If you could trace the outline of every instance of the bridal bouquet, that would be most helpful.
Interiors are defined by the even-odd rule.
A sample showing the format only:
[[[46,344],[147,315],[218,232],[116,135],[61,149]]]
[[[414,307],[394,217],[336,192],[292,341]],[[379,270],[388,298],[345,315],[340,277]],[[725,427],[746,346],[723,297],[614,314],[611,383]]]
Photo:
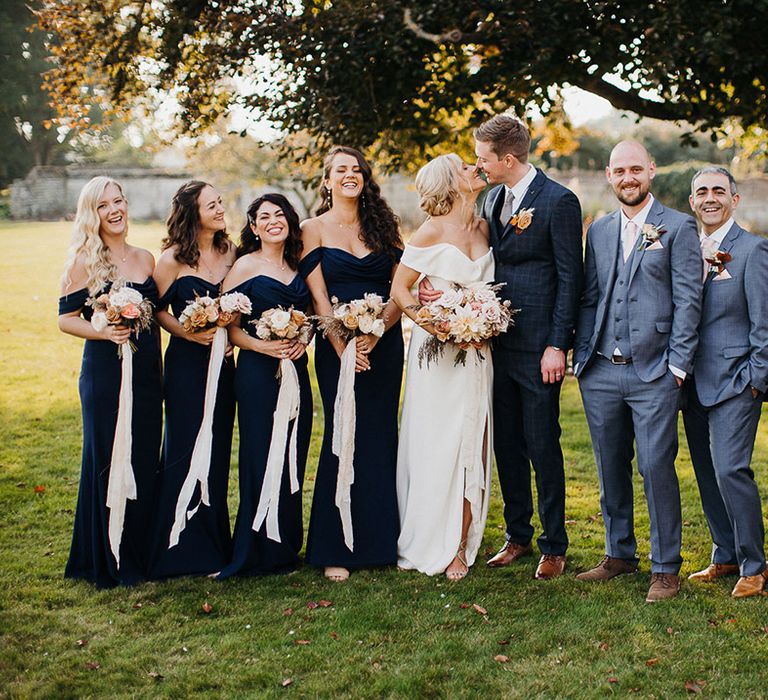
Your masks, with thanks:
[[[118,282],[107,292],[86,301],[86,305],[92,307],[94,312],[90,321],[95,330],[100,331],[109,325],[118,326],[125,326],[137,332],[148,329],[152,323],[153,315],[153,304],[138,291],[122,282]],[[122,346],[118,346],[118,355],[122,357]],[[131,349],[135,351],[135,345],[130,343]]]
[[[240,312],[250,314],[252,309],[250,301],[246,295],[238,292],[233,292],[214,298],[207,294],[203,296],[196,295],[195,299],[189,302],[178,318],[185,331],[192,332],[207,330],[214,327],[225,327],[233,320],[235,313]]]
[[[367,293],[362,298],[339,304],[337,298],[332,298],[332,315],[315,317],[325,336],[338,337],[348,343],[342,355],[337,392],[334,407],[334,418],[332,442],[332,452],[339,460],[335,502],[340,514],[345,545],[352,552],[354,544],[351,510],[351,486],[354,481],[354,448],[356,428],[355,378],[356,350],[355,336],[372,334],[379,338],[384,335],[385,323],[383,316],[386,302],[379,294]]]
[[[194,516],[201,504],[209,505],[208,475],[210,467],[212,447],[212,429],[219,379],[227,345],[227,326],[231,323],[236,313],[250,314],[252,310],[251,300],[241,292],[230,292],[213,299],[210,295],[198,296],[188,304],[179,317],[179,321],[187,332],[196,332],[216,327],[216,331],[212,340],[207,372],[202,419],[191,457],[189,471],[181,488],[175,510],[175,517],[169,539],[169,548],[176,545],[188,519]],[[200,484],[200,500],[196,506],[187,511],[198,483]]]
[[[418,354],[419,366],[424,360],[428,364],[442,356],[446,343],[451,342],[459,348],[453,365],[466,365],[467,349],[471,346],[477,347],[493,337],[507,331],[512,322],[512,317],[516,310],[511,309],[511,302],[507,300],[502,301],[496,293],[502,285],[493,285],[489,283],[478,283],[470,286],[453,285],[436,300],[426,305],[416,305],[416,323],[421,326],[431,324],[436,334],[428,336],[419,349]],[[484,359],[478,349],[478,359]]]
[[[311,336],[312,324],[310,319],[306,314],[291,307],[287,310],[280,307],[265,310],[258,319],[249,322],[255,326],[256,337],[263,341],[280,340],[296,340],[305,345],[309,343]]]

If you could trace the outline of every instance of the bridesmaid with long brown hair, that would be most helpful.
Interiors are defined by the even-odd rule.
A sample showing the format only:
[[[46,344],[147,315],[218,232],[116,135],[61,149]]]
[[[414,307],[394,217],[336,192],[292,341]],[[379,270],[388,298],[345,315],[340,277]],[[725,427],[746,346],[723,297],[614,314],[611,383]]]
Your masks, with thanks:
[[[325,428],[310,518],[306,555],[308,563],[324,568],[325,576],[334,581],[346,581],[351,570],[395,564],[399,526],[395,485],[397,446],[397,417],[403,366],[403,344],[398,307],[391,301],[384,311],[385,333],[380,339],[371,333],[357,337],[356,377],[354,390],[356,405],[356,431],[354,439],[354,480],[339,509],[335,503],[340,460],[333,454],[334,409],[340,372],[340,358],[346,346],[339,338],[317,336],[315,366],[324,408]],[[333,296],[343,303],[373,293],[389,299],[390,284],[403,247],[396,217],[383,199],[369,164],[358,150],[341,146],[333,148],[325,159],[321,189],[323,201],[314,218],[302,222],[304,253],[300,266],[318,314],[330,315]],[[343,531],[342,518],[351,523],[351,533]]]
[[[169,547],[180,491],[189,471],[191,457],[203,418],[206,386],[214,329],[188,332],[178,320],[186,305],[198,296],[219,297],[222,282],[235,260],[235,246],[227,235],[221,196],[213,186],[201,181],[190,181],[180,187],[173,198],[161,254],[154,275],[161,296],[157,316],[158,322],[171,336],[165,356],[164,394],[165,398],[165,428],[149,577],[159,579],[183,575],[208,575],[221,571],[231,557],[231,540],[227,499],[230,456],[235,410],[233,357],[225,357],[219,379],[213,421],[213,437],[208,479],[210,505],[200,504],[200,486],[196,487],[189,508],[199,505],[195,514],[187,519],[175,545]]]

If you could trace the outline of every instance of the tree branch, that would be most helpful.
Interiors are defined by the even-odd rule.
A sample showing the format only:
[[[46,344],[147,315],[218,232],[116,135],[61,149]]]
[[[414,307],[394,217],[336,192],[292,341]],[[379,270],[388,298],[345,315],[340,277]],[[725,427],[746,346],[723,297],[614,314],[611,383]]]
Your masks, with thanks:
[[[417,36],[421,38],[437,44],[444,43],[474,43],[480,40],[489,23],[484,22],[477,26],[477,31],[469,33],[465,33],[458,29],[452,29],[440,34],[436,34],[427,32],[418,24],[413,20],[412,13],[410,8],[405,8],[403,12],[403,21],[406,27],[412,31]]]
[[[570,79],[568,81],[583,89],[606,99],[617,109],[632,111],[642,116],[664,120],[673,120],[690,119],[690,115],[685,112],[685,105],[680,105],[670,102],[658,102],[643,98],[632,92],[627,92],[596,76],[588,75],[582,81]]]

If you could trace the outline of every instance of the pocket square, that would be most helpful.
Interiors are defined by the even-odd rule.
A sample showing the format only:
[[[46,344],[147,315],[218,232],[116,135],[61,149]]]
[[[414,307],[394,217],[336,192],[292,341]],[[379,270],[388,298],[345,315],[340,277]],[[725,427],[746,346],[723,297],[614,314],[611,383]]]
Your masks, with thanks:
[[[654,250],[663,249],[663,246],[659,240],[656,241],[646,248],[646,251],[650,251]]]
[[[723,271],[718,274],[714,277],[713,281],[732,279],[732,277],[726,268]]]

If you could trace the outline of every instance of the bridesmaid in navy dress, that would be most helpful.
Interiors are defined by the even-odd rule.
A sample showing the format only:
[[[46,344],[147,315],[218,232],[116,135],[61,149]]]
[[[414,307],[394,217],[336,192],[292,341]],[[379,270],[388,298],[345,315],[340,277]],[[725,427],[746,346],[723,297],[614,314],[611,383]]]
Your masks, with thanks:
[[[126,200],[119,184],[108,177],[96,177],[86,184],[80,194],[74,226],[74,232],[62,281],[62,296],[59,301],[59,327],[63,332],[86,339],[79,382],[83,424],[83,448],[80,482],[72,543],[64,576],[88,580],[100,588],[134,584],[144,579],[147,556],[147,525],[150,515],[159,454],[162,422],[160,337],[155,328],[135,334],[122,326],[108,326],[97,332],[90,323],[92,309],[84,304],[87,299],[107,291],[116,280],[125,280],[145,297],[157,303],[157,291],[152,276],[154,260],[150,252],[127,244],[128,213]],[[106,499],[122,372],[118,348],[130,339],[137,346],[133,356],[132,464],[137,490],[137,499],[127,501],[120,550],[119,569],[110,548]]]
[[[331,451],[335,400],[344,343],[338,339],[317,337],[315,363],[325,414],[324,438],[317,473],[309,527],[306,561],[324,569],[325,577],[338,582],[348,579],[350,570],[396,563],[399,523],[395,485],[397,446],[397,420],[404,354],[399,309],[390,300],[384,312],[386,331],[381,339],[369,334],[356,338],[357,350],[355,391],[356,403],[356,429],[351,507],[354,552],[345,545],[339,509],[334,505],[339,461]],[[391,280],[403,248],[396,217],[381,196],[370,167],[359,150],[336,146],[325,159],[322,188],[323,202],[314,218],[303,221],[304,256],[299,267],[308,284],[316,311],[323,316],[331,314],[331,296],[344,303],[371,291],[388,300]]]
[[[213,436],[208,481],[210,506],[201,504],[194,516],[188,519],[176,545],[169,549],[169,539],[180,491],[189,471],[191,457],[203,416],[206,382],[214,329],[188,333],[177,319],[189,301],[207,294],[213,298],[219,295],[221,284],[235,260],[235,247],[226,234],[222,201],[217,190],[205,182],[191,181],[181,186],[174,196],[167,224],[168,233],[154,275],[161,296],[157,321],[171,336],[165,357],[164,395],[165,399],[165,428],[149,576],[155,580],[184,575],[206,575],[220,572],[232,555],[227,496],[231,447],[235,410],[234,383],[234,361],[230,353],[224,360],[219,380],[213,422]],[[201,499],[198,485],[190,503],[193,508]]]
[[[300,404],[297,429],[297,479],[302,485],[310,438],[313,412],[312,396],[307,368],[306,345],[290,340],[264,341],[255,337],[255,326],[250,323],[267,310],[279,306],[310,313],[310,296],[303,280],[297,273],[299,255],[302,247],[298,216],[284,196],[268,193],[255,200],[248,208],[248,220],[242,232],[237,261],[224,282],[224,292],[236,291],[246,294],[252,302],[252,314],[242,314],[240,320],[229,327],[231,342],[240,348],[235,379],[240,440],[239,455],[239,476],[240,500],[234,535],[234,551],[232,561],[220,574],[221,579],[233,576],[250,576],[290,571],[296,567],[303,539],[301,488],[291,495],[287,450],[283,465],[278,511],[279,542],[267,537],[266,520],[256,532],[252,528],[264,480],[273,427],[273,420],[280,384],[277,374],[281,359],[293,360],[299,379]]]

